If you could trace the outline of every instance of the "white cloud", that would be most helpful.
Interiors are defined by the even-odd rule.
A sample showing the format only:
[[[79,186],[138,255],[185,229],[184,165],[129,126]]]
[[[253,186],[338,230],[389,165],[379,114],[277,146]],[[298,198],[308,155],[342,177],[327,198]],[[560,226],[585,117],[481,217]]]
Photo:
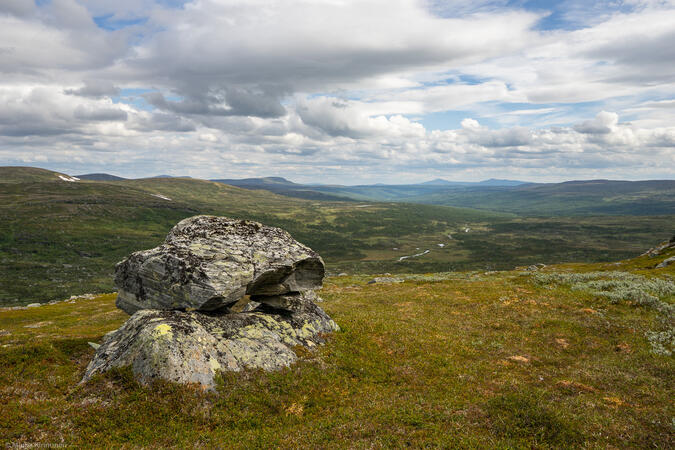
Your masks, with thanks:
[[[283,175],[303,181],[387,181],[387,177],[416,180],[438,176],[473,178],[485,176],[536,178],[598,176],[675,175],[675,73],[672,69],[675,13],[672,1],[631,2],[631,10],[609,10],[593,19],[583,15],[584,8],[570,7],[566,17],[580,28],[542,31],[535,28],[546,13],[509,7],[502,0],[473,2],[458,0],[450,2],[363,0],[195,0],[173,9],[150,1],[53,0],[38,8],[31,2],[5,1],[0,5],[0,163],[35,162],[69,172],[68,165],[135,176],[165,172],[205,177]],[[140,24],[114,31],[99,29],[92,18],[96,15],[114,21],[134,20]],[[435,130],[429,115],[448,113],[445,129]]]
[[[607,134],[612,132],[616,128],[618,121],[618,114],[604,111],[601,111],[594,119],[585,121],[574,126],[574,130],[580,133],[589,134]]]

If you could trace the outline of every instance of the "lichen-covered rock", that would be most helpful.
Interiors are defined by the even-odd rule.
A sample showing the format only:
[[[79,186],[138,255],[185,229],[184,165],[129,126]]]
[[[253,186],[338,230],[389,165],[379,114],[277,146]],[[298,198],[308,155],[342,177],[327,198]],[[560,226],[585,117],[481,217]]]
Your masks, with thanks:
[[[298,358],[292,347],[302,346],[311,348],[324,342],[322,334],[337,331],[338,327],[322,309],[310,301],[303,303],[302,311],[290,313],[253,310],[247,313],[229,313],[221,314],[159,310],[139,310],[119,329],[105,336],[92,361],[87,368],[82,382],[88,381],[95,373],[107,371],[112,368],[130,366],[140,382],[145,383],[160,378],[181,383],[198,383],[208,389],[214,389],[216,371],[239,371],[243,369],[255,369],[274,370],[289,366]]]
[[[308,247],[296,241],[284,230],[263,225],[257,222],[210,216],[196,216],[181,221],[171,230],[163,244],[153,249],[135,252],[116,266],[115,284],[118,289],[117,307],[131,314],[141,309],[220,311],[233,304],[247,294],[254,296],[266,295],[271,296],[320,288],[326,267],[319,255]]]

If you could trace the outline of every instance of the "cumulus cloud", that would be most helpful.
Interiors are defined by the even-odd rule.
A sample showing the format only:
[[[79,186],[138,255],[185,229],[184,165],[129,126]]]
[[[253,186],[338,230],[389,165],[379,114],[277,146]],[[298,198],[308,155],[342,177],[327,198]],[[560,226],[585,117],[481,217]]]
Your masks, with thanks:
[[[35,3],[29,1],[21,0],[4,0],[0,5],[0,14],[4,14],[16,16],[21,17],[30,15],[34,13],[36,9]]]
[[[245,88],[225,87],[220,92],[214,91],[200,95],[194,95],[190,98],[177,101],[167,100],[161,92],[154,92],[143,95],[145,99],[154,106],[160,109],[174,112],[179,114],[194,115],[239,116],[253,116],[266,118],[283,116],[286,111],[275,96],[269,96],[262,92],[253,92]]]
[[[296,110],[303,123],[313,127],[330,136],[336,137],[341,136],[355,139],[369,137],[384,137],[401,136],[411,138],[424,136],[424,127],[400,115],[388,117],[383,115],[375,116],[369,116],[362,104],[329,97],[321,97],[313,99],[301,101]]]
[[[120,88],[116,86],[111,82],[107,80],[85,80],[85,85],[78,88],[64,89],[65,94],[87,97],[98,97],[96,98],[115,96],[120,93]]]
[[[62,170],[86,166],[93,172],[118,167],[121,175],[136,176],[162,172],[205,177],[283,175],[303,181],[366,181],[417,180],[439,176],[474,179],[481,176],[555,178],[568,173],[575,177],[645,174],[673,176],[675,164],[675,74],[672,70],[675,8],[671,1],[596,2],[592,15],[576,0],[554,10],[534,9],[499,0],[472,1],[384,0],[197,0],[153,1],[53,0],[45,2],[5,0],[0,5],[0,163],[38,163]],[[561,27],[544,31],[541,24],[557,13]]]
[[[594,119],[585,121],[574,126],[574,130],[580,133],[589,134],[606,134],[611,133],[618,123],[618,116],[616,113],[601,111]]]

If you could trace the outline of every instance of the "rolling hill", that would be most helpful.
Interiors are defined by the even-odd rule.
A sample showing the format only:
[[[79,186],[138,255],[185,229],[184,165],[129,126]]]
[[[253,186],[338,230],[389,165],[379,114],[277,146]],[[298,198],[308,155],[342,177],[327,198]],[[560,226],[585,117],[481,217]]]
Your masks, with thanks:
[[[405,197],[398,200],[418,203],[470,207],[495,211],[510,212],[522,215],[539,216],[604,215],[644,215],[675,214],[675,180],[632,181],[588,180],[546,184],[529,184],[510,187],[499,187],[475,189],[448,189],[426,194]]]
[[[105,173],[94,173],[90,174],[86,174],[80,175],[75,176],[81,180],[98,181],[121,181],[125,180],[125,178]]]
[[[675,214],[675,180],[631,181],[593,180],[538,184],[517,181],[491,179],[476,183],[454,182],[438,179],[423,183],[406,185],[387,185],[383,184],[347,186],[335,185],[303,185],[276,178],[251,178],[240,180],[214,180],[249,189],[265,190],[292,197],[320,199],[320,193],[332,200],[380,201],[443,205],[512,213],[525,216],[539,216],[640,215],[652,215]]]
[[[11,183],[51,182],[60,180],[60,176],[69,178],[70,176],[65,174],[44,169],[30,167],[10,166],[8,167],[0,167],[0,183],[4,184]]]
[[[279,195],[263,190],[248,190],[216,182],[187,178],[156,178],[110,181],[74,181],[65,174],[30,168],[0,168],[0,264],[0,304],[23,304],[89,292],[104,292],[112,290],[111,277],[114,264],[133,251],[158,245],[172,226],[183,218],[198,214],[211,214],[250,219],[286,229],[297,239],[318,251],[324,258],[330,272],[369,273],[416,273],[471,269],[507,269],[519,265],[568,261],[605,261],[634,256],[657,240],[669,238],[672,233],[673,216],[523,218],[510,214],[446,206],[398,203],[306,200]]]

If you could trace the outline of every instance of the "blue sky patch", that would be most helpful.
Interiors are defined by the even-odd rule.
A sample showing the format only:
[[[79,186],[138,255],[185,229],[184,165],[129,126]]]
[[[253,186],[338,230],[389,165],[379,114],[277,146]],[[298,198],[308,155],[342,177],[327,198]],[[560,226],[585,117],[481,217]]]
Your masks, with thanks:
[[[143,17],[131,19],[119,19],[115,18],[113,14],[109,14],[92,18],[98,27],[108,31],[113,31],[136,25],[144,25],[148,21],[148,17]]]

